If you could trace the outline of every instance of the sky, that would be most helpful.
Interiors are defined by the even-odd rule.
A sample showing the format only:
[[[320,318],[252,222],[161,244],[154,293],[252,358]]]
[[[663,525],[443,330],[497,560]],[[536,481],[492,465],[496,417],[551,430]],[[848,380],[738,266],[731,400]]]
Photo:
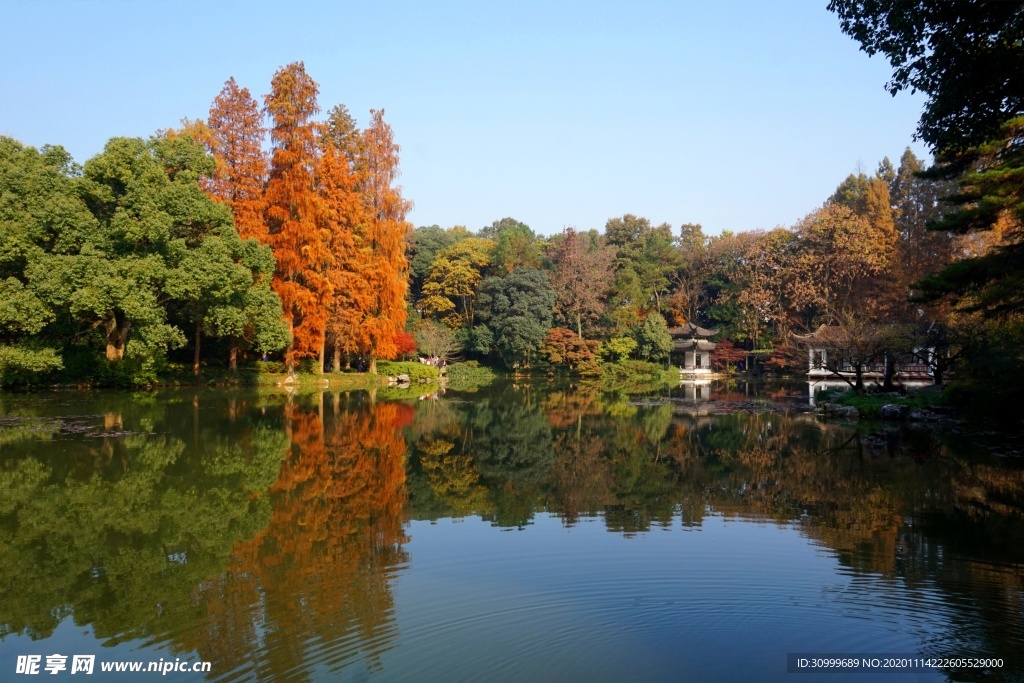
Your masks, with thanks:
[[[4,37],[0,49],[0,133],[32,146],[60,143],[82,164],[115,136],[148,136],[188,119],[205,118],[213,99],[231,76],[261,101],[277,68],[299,60],[319,86],[322,112],[343,103],[364,127],[371,109],[383,109],[400,147],[403,195],[415,204],[408,218],[415,224],[480,228],[509,215],[547,236],[568,227],[602,229],[607,219],[630,213],[668,224],[701,223],[707,234],[791,226],[822,203],[850,172],[873,173],[885,155],[895,163],[908,145],[923,159],[928,150],[912,139],[924,99],[904,92],[893,98],[883,88],[892,71],[883,57],[868,57],[841,29],[823,0],[610,2],[476,0],[471,2],[279,2],[134,0],[0,1]]]

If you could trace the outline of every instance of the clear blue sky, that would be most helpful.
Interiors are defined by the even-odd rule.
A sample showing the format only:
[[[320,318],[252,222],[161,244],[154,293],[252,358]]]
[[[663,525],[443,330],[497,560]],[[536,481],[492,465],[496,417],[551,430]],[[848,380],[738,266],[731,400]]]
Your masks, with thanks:
[[[383,108],[402,149],[403,193],[416,204],[410,218],[416,225],[465,225],[474,230],[509,215],[547,235],[569,226],[603,228],[606,219],[629,212],[674,225],[699,221],[709,233],[789,226],[823,202],[841,180],[859,167],[870,174],[885,154],[895,162],[908,144],[923,158],[926,150],[911,140],[923,99],[906,93],[892,98],[883,90],[891,69],[881,57],[868,58],[840,29],[824,0],[613,2],[524,1],[255,3],[238,1],[186,2],[89,0],[66,2],[0,0],[4,29],[0,53],[0,133],[32,145],[63,144],[80,163],[97,153],[111,136],[146,136],[188,118],[205,118],[210,103],[230,75],[261,98],[276,68],[299,59],[319,85],[322,110],[343,102],[364,126],[371,108]]]

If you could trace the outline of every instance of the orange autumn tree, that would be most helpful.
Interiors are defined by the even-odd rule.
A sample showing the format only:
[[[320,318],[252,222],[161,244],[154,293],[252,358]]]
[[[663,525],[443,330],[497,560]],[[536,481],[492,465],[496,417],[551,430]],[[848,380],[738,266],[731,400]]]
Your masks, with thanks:
[[[266,242],[265,202],[264,189],[267,180],[268,162],[262,147],[265,131],[258,106],[247,88],[239,88],[234,78],[230,78],[211,106],[207,123],[208,136],[205,140],[217,164],[213,177],[204,180],[204,189],[213,197],[225,203],[231,208],[236,228],[243,239],[251,237]]]
[[[322,205],[322,228],[330,237],[333,262],[326,272],[334,293],[328,311],[327,338],[333,349],[333,371],[341,371],[342,357],[350,358],[368,345],[369,341],[363,328],[364,317],[372,308],[374,297],[366,270],[373,262],[366,239],[367,213],[362,201],[361,188],[365,175],[362,154],[362,136],[343,104],[332,109],[321,131],[320,143],[321,154],[318,166],[318,183]]]
[[[317,103],[318,85],[306,74],[302,61],[282,68],[274,75],[270,94],[265,97],[265,111],[272,119],[271,136],[273,150],[269,179],[266,190],[267,241],[273,249],[277,264],[273,285],[283,304],[285,318],[293,337],[284,359],[292,370],[298,358],[319,356],[322,372],[325,349],[325,336],[333,288],[326,274],[333,261],[330,233],[322,228],[321,205],[316,186],[317,144],[317,126],[311,119],[319,110]]]
[[[371,124],[363,133],[365,168],[366,177],[363,187],[364,205],[368,213],[364,239],[369,261],[363,271],[373,297],[370,307],[363,318],[362,329],[365,341],[364,350],[369,359],[369,371],[376,374],[376,359],[394,359],[397,354],[396,339],[403,330],[406,319],[405,297],[408,285],[408,262],[406,258],[406,236],[412,226],[404,219],[412,204],[401,196],[401,188],[393,184],[400,174],[398,154],[401,148],[394,142],[392,128],[383,120],[384,110],[371,110]]]

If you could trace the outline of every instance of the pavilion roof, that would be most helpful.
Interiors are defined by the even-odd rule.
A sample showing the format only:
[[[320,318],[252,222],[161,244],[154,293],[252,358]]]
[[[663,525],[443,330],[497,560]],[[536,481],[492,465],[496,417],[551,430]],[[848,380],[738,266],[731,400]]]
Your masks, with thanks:
[[[715,343],[702,339],[678,339],[673,341],[673,348],[678,351],[686,351],[690,350],[705,351],[711,351],[717,346]]]
[[[866,325],[854,329],[846,328],[836,325],[827,325],[823,324],[813,332],[805,335],[791,334],[792,338],[798,343],[811,344],[848,344],[855,341],[876,342],[892,336],[896,333],[908,333],[913,329],[909,325]]]
[[[711,330],[698,326],[691,322],[688,322],[681,326],[670,328],[669,331],[672,337],[699,338],[708,338],[718,333],[718,330]]]

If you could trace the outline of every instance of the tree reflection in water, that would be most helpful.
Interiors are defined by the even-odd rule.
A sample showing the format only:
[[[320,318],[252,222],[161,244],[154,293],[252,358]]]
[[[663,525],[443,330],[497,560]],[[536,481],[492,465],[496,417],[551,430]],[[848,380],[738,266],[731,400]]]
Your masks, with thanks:
[[[472,400],[375,401],[370,395],[315,394],[303,397],[217,394],[90,398],[68,418],[60,405],[3,398],[0,438],[0,604],[4,604],[0,634],[47,638],[67,616],[108,644],[137,639],[216,662],[220,676],[274,680],[309,678],[315,666],[334,674],[350,666],[381,672],[386,650],[399,642],[393,581],[414,562],[406,550],[408,521],[477,516],[494,526],[526,528],[537,515],[556,515],[567,528],[591,517],[615,534],[641,535],[655,528],[698,527],[711,514],[792,528],[830,553],[850,576],[877,577],[894,591],[934,596],[927,609],[948,615],[946,631],[928,637],[934,656],[969,651],[1024,655],[1024,469],[1018,461],[981,453],[967,439],[898,430],[869,440],[855,427],[826,424],[811,416],[771,412],[697,416],[666,399],[635,400],[585,387],[499,386],[473,394]]]
[[[274,512],[268,526],[251,540],[237,545],[226,573],[201,591],[210,619],[194,645],[204,658],[264,680],[282,680],[306,669],[313,649],[322,648],[324,643],[358,643],[358,647],[340,649],[328,667],[333,671],[358,654],[370,670],[379,666],[379,655],[394,636],[393,603],[389,582],[408,558],[404,550],[403,511],[405,500],[405,443],[399,429],[410,421],[413,407],[392,403],[365,403],[341,407],[342,396],[320,396],[317,407],[288,403],[283,415],[291,443],[290,453],[269,493]],[[332,406],[325,416],[325,397]]]

